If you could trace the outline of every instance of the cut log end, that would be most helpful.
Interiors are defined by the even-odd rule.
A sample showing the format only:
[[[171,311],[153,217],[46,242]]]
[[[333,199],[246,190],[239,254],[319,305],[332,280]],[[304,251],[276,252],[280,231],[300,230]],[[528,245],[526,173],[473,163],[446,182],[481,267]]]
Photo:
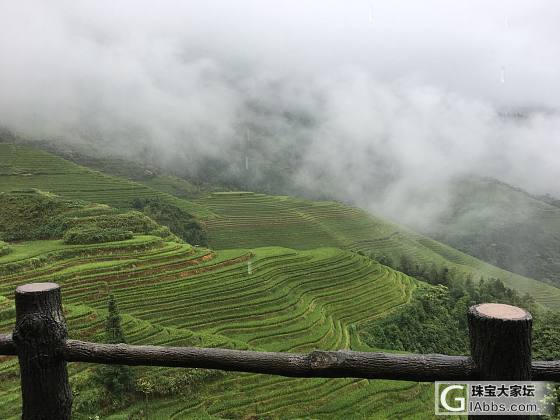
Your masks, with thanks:
[[[61,356],[67,336],[67,328],[62,309],[60,287],[55,283],[32,283],[17,287],[15,295],[16,317],[16,323],[13,335],[13,340],[16,345],[17,349],[21,380],[22,410],[21,418],[24,420],[37,419],[71,420],[72,394],[69,383],[66,362]]]
[[[482,317],[513,321],[516,320],[530,319],[532,314],[521,308],[514,306],[505,304],[493,303],[483,303],[485,304],[476,305],[474,308],[477,314]]]
[[[52,290],[59,289],[59,285],[57,283],[49,282],[42,283],[32,283],[19,286],[16,289],[16,294],[36,293],[47,292]]]

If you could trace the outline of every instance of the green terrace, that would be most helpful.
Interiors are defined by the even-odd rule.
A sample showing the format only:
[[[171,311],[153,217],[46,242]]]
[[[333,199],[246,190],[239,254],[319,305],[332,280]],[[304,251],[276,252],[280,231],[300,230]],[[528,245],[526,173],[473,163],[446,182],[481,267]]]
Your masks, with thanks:
[[[523,293],[530,293],[538,302],[551,308],[560,308],[560,289],[542,282],[503,270],[421,235],[417,234],[360,210],[335,202],[316,202],[288,197],[243,192],[239,193],[213,193],[195,201],[208,208],[218,216],[204,220],[208,230],[209,243],[212,248],[219,249],[238,247],[258,247],[272,244],[305,250],[319,247],[332,246],[378,256],[385,255],[398,261],[403,255],[409,256],[419,263],[434,264],[439,267],[446,266],[462,274],[471,274],[475,279],[481,276],[500,278],[506,285]]]
[[[61,284],[70,338],[99,342],[103,340],[108,295],[113,294],[123,315],[123,325],[129,344],[196,346],[295,352],[347,349],[366,351],[377,350],[360,339],[359,328],[405,309],[422,282],[377,262],[383,256],[398,260],[405,255],[417,262],[448,268],[462,276],[495,277],[522,293],[529,291],[541,305],[560,309],[560,290],[552,286],[502,270],[435,241],[339,202],[316,202],[289,197],[243,192],[205,193],[192,202],[170,195],[170,185],[160,185],[162,192],[145,185],[97,172],[36,149],[0,143],[0,291],[0,331],[10,331],[14,323],[13,289],[18,285],[35,282],[55,282]],[[134,367],[135,378],[147,391],[125,408],[103,407],[109,419],[127,419],[147,410],[149,418],[229,418],[425,418],[433,412],[433,385],[425,383],[358,379],[302,379],[190,369]],[[209,246],[192,246],[143,212],[130,210],[134,199],[158,197],[198,217],[207,231]],[[71,384],[75,394],[74,410],[78,419],[88,419],[98,412],[99,387],[91,385],[94,366],[83,363],[70,365]],[[19,371],[16,358],[7,357],[0,359],[0,411],[2,418],[15,419],[20,417]]]
[[[11,191],[32,188],[55,193],[69,199],[78,199],[98,203],[103,203],[118,208],[131,208],[134,199],[145,197],[149,198],[158,197],[165,201],[173,204],[196,216],[212,216],[207,210],[186,200],[181,200],[167,193],[161,192],[141,184],[101,173],[73,163],[43,151],[23,146],[18,146],[11,144],[0,143],[0,191]]]
[[[335,248],[325,248],[304,251],[275,247],[211,251],[182,244],[160,240],[140,250],[133,245],[152,239],[146,236],[129,241],[104,244],[93,253],[81,252],[3,277],[2,286],[3,301],[0,328],[8,329],[13,320],[13,302],[8,298],[14,286],[25,282],[55,280],[62,285],[71,337],[99,341],[103,330],[107,293],[114,293],[125,315],[123,325],[130,343],[170,345],[196,345],[294,351],[313,349],[367,349],[357,336],[354,325],[380,316],[407,302],[416,283],[406,276],[359,255]],[[359,411],[365,415],[377,413],[398,417],[418,410],[417,396],[427,396],[431,391],[430,385],[399,382],[340,379],[291,379],[248,374],[221,373],[210,371],[203,380],[195,381],[199,397],[186,400],[165,388],[150,403],[150,409],[170,418],[243,415],[255,411],[255,401],[259,401],[259,415],[305,417],[326,417]],[[7,380],[0,385],[0,410],[11,418],[18,418],[19,402],[17,362],[8,358],[0,366]],[[135,368],[137,376],[154,382],[171,378],[180,382],[185,372],[177,369],[153,368]],[[71,367],[71,380],[74,387],[87,398],[87,379],[92,367],[86,365]],[[33,241],[17,244],[22,249],[28,246],[36,250],[28,255],[65,249],[65,245],[58,241]],[[109,418],[123,418],[143,405],[139,403]],[[78,396],[77,410],[88,404]],[[215,396],[196,400],[206,394]],[[252,273],[247,272],[250,259]],[[0,257],[0,265],[8,257]],[[216,398],[218,391],[226,394]]]

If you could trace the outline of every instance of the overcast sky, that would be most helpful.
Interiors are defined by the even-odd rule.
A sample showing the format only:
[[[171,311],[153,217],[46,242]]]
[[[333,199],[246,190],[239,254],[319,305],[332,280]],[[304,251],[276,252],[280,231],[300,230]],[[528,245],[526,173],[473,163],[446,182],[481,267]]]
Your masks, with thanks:
[[[197,154],[227,157],[227,149],[240,138],[240,128],[256,117],[250,110],[257,106],[270,110],[268,118],[257,123],[268,126],[273,138],[294,147],[305,140],[305,163],[293,181],[312,186],[325,171],[332,177],[332,187],[340,197],[389,214],[403,207],[412,192],[421,195],[429,190],[445,191],[449,178],[472,171],[480,175],[495,176],[534,191],[559,193],[560,109],[560,5],[559,1],[378,1],[138,1],[0,1],[0,124],[25,135],[40,138],[59,138],[113,149],[124,154],[150,150],[164,161],[196,158]],[[381,165],[395,175],[393,189],[382,197],[368,197],[368,184],[379,175]],[[538,110],[529,119],[512,121],[497,117],[497,110],[516,108]],[[313,125],[307,128],[287,123],[281,113],[287,110],[312,117]],[[422,210],[412,215],[402,214],[401,219],[422,217]]]

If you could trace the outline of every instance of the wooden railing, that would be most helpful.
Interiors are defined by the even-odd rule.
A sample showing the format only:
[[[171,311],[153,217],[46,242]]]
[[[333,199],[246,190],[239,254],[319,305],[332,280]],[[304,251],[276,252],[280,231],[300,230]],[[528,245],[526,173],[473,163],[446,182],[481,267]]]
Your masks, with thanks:
[[[15,292],[16,322],[13,334],[0,335],[0,355],[18,355],[21,376],[22,416],[24,420],[50,419],[65,420],[71,418],[72,396],[67,373],[67,362],[82,362],[127,365],[142,365],[215,369],[298,377],[337,377],[421,381],[502,380],[536,380],[560,382],[560,361],[531,361],[531,314],[521,308],[498,304],[482,304],[471,307],[468,312],[469,332],[472,357],[441,355],[437,354],[413,355],[345,351],[314,351],[308,354],[246,351],[211,348],[140,346],[120,344],[103,344],[67,339],[67,328],[63,314],[60,287],[54,283],[34,283],[18,287]]]

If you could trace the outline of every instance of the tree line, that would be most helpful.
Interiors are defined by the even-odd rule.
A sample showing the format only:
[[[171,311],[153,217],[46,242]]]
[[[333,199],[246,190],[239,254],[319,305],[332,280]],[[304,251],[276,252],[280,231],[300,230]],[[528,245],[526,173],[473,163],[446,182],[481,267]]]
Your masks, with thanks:
[[[520,295],[516,290],[506,287],[500,278],[487,278],[481,277],[475,281],[471,275],[461,274],[445,266],[437,268],[435,264],[421,264],[408,255],[403,255],[398,263],[386,256],[378,256],[376,261],[422,281],[415,290],[409,303],[387,317],[361,325],[359,331],[362,339],[372,347],[422,353],[469,354],[468,330],[466,312],[471,305],[486,302],[504,303],[522,307],[530,311],[534,316],[533,349],[535,358],[551,360],[560,358],[560,313],[548,310],[538,305],[529,294]]]

